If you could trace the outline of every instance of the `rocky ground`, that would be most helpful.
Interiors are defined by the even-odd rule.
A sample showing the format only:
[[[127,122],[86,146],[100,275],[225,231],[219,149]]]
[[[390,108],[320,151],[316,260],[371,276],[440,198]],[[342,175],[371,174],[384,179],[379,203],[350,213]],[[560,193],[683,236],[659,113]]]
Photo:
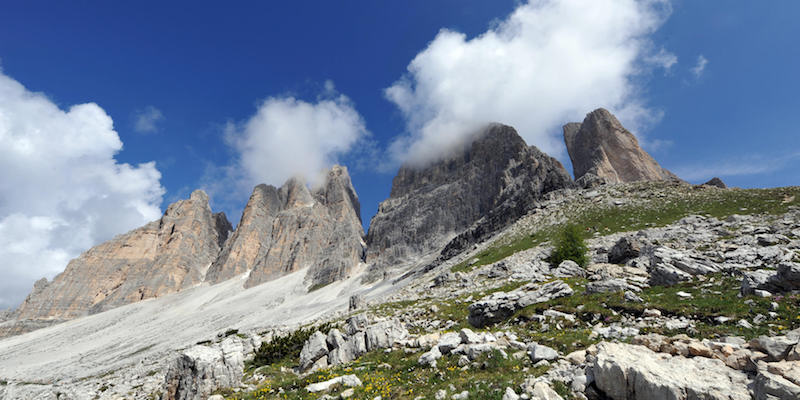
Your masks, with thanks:
[[[459,256],[431,268],[423,266],[380,296],[364,293],[351,299],[349,312],[314,314],[303,337],[294,328],[230,329],[206,341],[164,357],[158,368],[143,367],[135,380],[124,370],[91,380],[96,398],[231,399],[294,399],[343,398],[366,399],[798,399],[800,393],[800,187],[765,190],[722,189],[675,183],[637,183],[555,192],[533,212],[499,234]],[[568,222],[585,229],[592,262],[584,268],[568,261],[554,267],[547,262],[554,233]],[[15,399],[13,393],[25,393],[25,383],[17,380],[0,384],[0,395]],[[40,398],[82,398],[66,395]],[[295,342],[285,339],[294,333]]]

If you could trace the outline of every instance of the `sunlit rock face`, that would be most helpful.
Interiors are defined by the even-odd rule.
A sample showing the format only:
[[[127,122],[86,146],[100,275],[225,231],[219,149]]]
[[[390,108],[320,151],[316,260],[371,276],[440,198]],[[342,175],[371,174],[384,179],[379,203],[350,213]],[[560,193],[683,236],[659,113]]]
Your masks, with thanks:
[[[662,167],[646,152],[641,148],[635,136],[622,126],[615,116],[602,107],[588,114],[582,123],[567,123],[563,128],[565,143],[572,163],[576,181],[583,186],[590,186],[596,183],[616,183],[642,181],[680,180],[677,176]]]
[[[92,248],[70,262],[63,273],[56,276],[51,283],[44,278],[36,283],[33,290],[13,315],[16,320],[14,324],[4,323],[4,335],[20,333],[84,315],[97,313],[126,304],[179,291],[203,282],[206,272],[215,259],[232,228],[223,213],[213,214],[210,208],[208,196],[203,191],[194,191],[190,198],[171,204],[161,218]]]
[[[279,188],[263,184],[256,186],[248,202],[237,230],[209,271],[206,280],[214,284],[248,271],[250,271],[244,287],[251,287],[303,268],[308,268],[307,279],[311,286],[323,285],[345,278],[363,261],[364,247],[359,202],[346,167],[335,166],[327,173],[322,186],[310,189],[301,179],[291,179]]]

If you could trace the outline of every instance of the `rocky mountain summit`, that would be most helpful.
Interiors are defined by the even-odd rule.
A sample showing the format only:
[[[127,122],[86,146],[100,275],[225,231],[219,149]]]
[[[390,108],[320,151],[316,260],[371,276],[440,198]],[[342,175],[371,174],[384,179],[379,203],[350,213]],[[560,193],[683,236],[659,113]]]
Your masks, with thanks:
[[[308,277],[311,287],[323,285],[345,278],[363,261],[364,253],[363,231],[360,215],[360,205],[346,168],[335,165],[327,174],[322,186],[311,191],[301,179],[290,179],[280,188],[261,184],[256,187],[248,202],[236,231],[208,272],[207,282],[217,283],[248,271],[249,275],[244,287],[250,287],[304,268],[309,268]]]
[[[243,287],[248,288],[286,275],[301,269],[307,269],[307,283],[314,288],[345,278],[362,263],[364,255],[363,230],[360,217],[360,206],[346,167],[334,166],[327,173],[322,185],[312,190],[301,179],[290,179],[280,188],[260,184],[255,188],[235,232],[223,213],[212,214],[208,197],[203,191],[195,191],[190,198],[170,205],[162,218],[97,246],[70,262],[65,271],[49,283],[45,278],[37,282],[32,292],[19,308],[0,324],[0,337],[18,334],[145,299],[162,296],[204,283],[215,284],[244,273],[249,273]]]
[[[224,216],[213,214],[202,191],[169,207],[161,219],[87,251],[52,282],[40,281],[24,305],[0,329],[18,329],[24,311],[32,326],[74,318],[69,322],[0,340],[0,399],[159,399],[166,400],[347,399],[681,399],[797,399],[800,394],[800,188],[731,189],[718,182],[690,186],[659,166],[609,112],[601,109],[590,113],[582,124],[567,124],[564,134],[578,181],[574,182],[559,162],[525,143],[511,127],[493,123],[459,151],[424,166],[403,166],[364,238],[357,195],[345,167],[333,167],[318,188],[293,178],[280,187],[257,185],[233,234]],[[565,231],[585,241],[584,257],[554,262],[555,249]]]
[[[468,235],[477,239],[507,225],[526,213],[529,207],[549,192],[570,187],[572,183],[568,173],[557,160],[526,144],[513,128],[505,125],[492,124],[464,149],[426,166],[403,166],[394,179],[390,197],[379,205],[378,213],[372,219],[367,237],[367,261],[370,265],[371,279],[379,278],[387,269],[418,263],[422,259],[433,257],[452,240],[480,220],[484,219],[482,228]]]
[[[160,219],[94,247],[70,262],[65,271],[49,282],[45,279],[36,282],[33,291],[13,314],[14,319],[0,325],[0,336],[19,333],[89,314],[93,314],[126,304],[179,291],[201,283],[232,228],[223,213],[213,214],[210,209],[208,196],[202,191],[194,191],[190,198],[171,204]]]
[[[572,162],[576,181],[583,187],[593,186],[602,183],[616,183],[640,181],[678,180],[679,178],[659,165],[650,155],[641,148],[635,136],[622,126],[615,116],[605,109],[600,108],[588,114],[582,123],[569,123],[563,126],[563,133],[567,149]]]

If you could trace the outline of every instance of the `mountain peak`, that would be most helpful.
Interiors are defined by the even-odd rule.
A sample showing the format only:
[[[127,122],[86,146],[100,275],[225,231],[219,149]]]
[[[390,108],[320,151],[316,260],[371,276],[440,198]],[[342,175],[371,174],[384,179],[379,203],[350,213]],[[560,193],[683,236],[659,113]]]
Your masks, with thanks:
[[[641,148],[635,136],[625,128],[613,114],[604,108],[599,108],[587,114],[582,123],[569,123],[563,126],[564,139],[572,163],[576,181],[583,186],[590,186],[600,182],[609,183],[617,183],[639,181],[680,180],[674,174],[663,168],[645,151]]]

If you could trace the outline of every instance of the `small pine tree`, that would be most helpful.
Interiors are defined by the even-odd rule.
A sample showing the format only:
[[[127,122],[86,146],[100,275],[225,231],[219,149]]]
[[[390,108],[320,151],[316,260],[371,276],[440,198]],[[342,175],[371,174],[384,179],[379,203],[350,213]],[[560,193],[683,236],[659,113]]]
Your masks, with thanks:
[[[588,249],[584,241],[579,228],[574,225],[569,225],[560,232],[555,243],[555,248],[548,260],[553,266],[557,266],[562,262],[566,260],[572,260],[582,267],[588,263],[588,257],[587,255]]]

